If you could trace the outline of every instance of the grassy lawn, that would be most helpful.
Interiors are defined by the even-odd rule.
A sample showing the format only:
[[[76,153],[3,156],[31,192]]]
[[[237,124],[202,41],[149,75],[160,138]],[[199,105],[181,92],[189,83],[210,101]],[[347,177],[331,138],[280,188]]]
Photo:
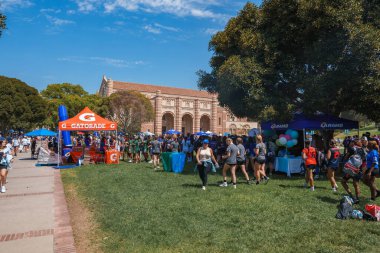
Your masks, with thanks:
[[[79,169],[61,171],[65,188],[74,186],[86,205],[94,215],[102,242],[103,252],[380,252],[380,223],[351,220],[342,221],[335,219],[336,207],[343,193],[341,186],[337,195],[331,191],[328,181],[316,181],[316,192],[303,189],[303,180],[299,176],[289,179],[282,175],[274,176],[267,185],[245,185],[243,178],[235,191],[232,187],[222,188],[217,186],[222,177],[218,174],[209,176],[209,186],[205,192],[201,190],[199,177],[189,168],[181,175],[152,170],[151,166],[144,163],[137,165],[123,163],[119,165],[100,165],[83,167]],[[366,186],[362,185],[363,196],[369,197],[369,192]],[[362,205],[366,202],[363,198]],[[380,198],[376,203],[380,204]]]

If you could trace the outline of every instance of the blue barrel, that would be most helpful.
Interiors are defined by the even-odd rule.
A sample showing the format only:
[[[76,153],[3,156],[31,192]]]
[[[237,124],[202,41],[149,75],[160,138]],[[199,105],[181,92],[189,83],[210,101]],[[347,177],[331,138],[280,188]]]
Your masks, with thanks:
[[[68,115],[66,107],[64,105],[60,105],[58,109],[59,122],[60,121],[64,121],[68,119]],[[67,146],[72,146],[70,135],[70,132],[68,131],[62,131],[62,136],[64,145]]]
[[[182,173],[184,169],[186,157],[186,154],[181,152],[182,153],[175,152],[171,154],[171,161],[172,171],[175,173]]]

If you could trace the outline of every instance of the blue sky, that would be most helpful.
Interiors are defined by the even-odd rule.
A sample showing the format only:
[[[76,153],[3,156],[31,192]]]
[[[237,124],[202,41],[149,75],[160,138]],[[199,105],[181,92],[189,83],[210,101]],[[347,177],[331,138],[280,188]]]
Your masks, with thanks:
[[[197,77],[195,72],[200,69],[210,70],[208,63],[212,53],[208,51],[208,43],[212,34],[218,30],[222,30],[230,17],[235,16],[247,1],[207,0],[0,0],[0,11],[7,16],[7,29],[0,39],[0,75],[18,78],[40,90],[44,89],[48,84],[67,82],[81,85],[91,93],[95,93],[99,87],[103,74],[115,80],[190,88],[197,88]],[[255,4],[262,1],[254,0]]]

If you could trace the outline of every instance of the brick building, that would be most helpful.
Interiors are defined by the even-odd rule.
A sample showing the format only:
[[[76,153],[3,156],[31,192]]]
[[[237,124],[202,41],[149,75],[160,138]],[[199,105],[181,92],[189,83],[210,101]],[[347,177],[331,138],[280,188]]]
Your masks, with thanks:
[[[113,93],[122,90],[130,90],[137,91],[145,95],[151,102],[155,111],[155,118],[154,122],[145,123],[142,127],[142,131],[150,131],[156,134],[160,134],[170,129],[174,129],[186,133],[194,133],[200,131],[210,131],[217,134],[231,133],[232,134],[246,134],[250,129],[258,127],[256,122],[250,122],[245,118],[237,118],[225,108],[220,106],[217,99],[217,95],[211,94],[207,92],[189,89],[161,86],[115,81],[109,78],[103,77],[99,91],[99,95],[104,96],[109,96]]]

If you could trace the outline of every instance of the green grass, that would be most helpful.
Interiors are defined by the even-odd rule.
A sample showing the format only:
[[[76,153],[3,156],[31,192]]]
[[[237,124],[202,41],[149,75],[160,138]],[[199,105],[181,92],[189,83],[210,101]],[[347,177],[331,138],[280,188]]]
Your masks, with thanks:
[[[289,179],[282,175],[273,177],[268,185],[245,185],[241,177],[236,191],[232,187],[221,188],[216,185],[221,179],[221,175],[209,175],[209,186],[205,192],[201,190],[198,175],[194,174],[190,168],[180,175],[162,172],[154,172],[148,164],[135,165],[123,163],[119,165],[103,165],[89,166],[79,169],[62,171],[63,181],[66,186],[73,184],[77,186],[78,192],[93,213],[101,231],[104,252],[379,252],[380,242],[380,223],[351,220],[342,221],[335,219],[336,207],[343,193],[341,186],[338,194],[333,194],[327,181],[316,181],[316,192],[311,192],[302,188],[303,180],[299,176]],[[363,196],[370,196],[366,186],[362,185]]]
[[[361,136],[367,132],[370,132],[371,136],[375,135],[379,135],[380,133],[380,132],[379,128],[374,125],[376,124],[370,124],[370,125],[363,127],[360,128],[359,136]],[[340,132],[336,131],[336,133],[334,136],[335,138],[339,138],[343,140],[345,137],[350,136],[357,135],[358,133],[358,132],[354,130],[347,134],[342,131]]]

